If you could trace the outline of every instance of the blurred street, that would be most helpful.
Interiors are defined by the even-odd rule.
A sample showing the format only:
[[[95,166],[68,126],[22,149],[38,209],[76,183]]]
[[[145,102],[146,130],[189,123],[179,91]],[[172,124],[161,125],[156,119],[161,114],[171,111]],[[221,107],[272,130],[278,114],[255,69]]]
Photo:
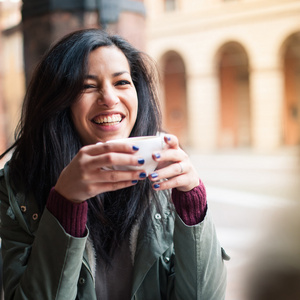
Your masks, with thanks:
[[[249,264],[253,263],[253,253],[263,251],[264,247],[270,241],[258,242],[262,236],[275,220],[273,214],[288,206],[293,206],[295,202],[300,201],[300,156],[298,151],[289,149],[272,155],[255,154],[241,151],[226,153],[221,153],[202,155],[188,151],[207,189],[208,204],[214,219],[218,236],[222,246],[231,258],[226,264],[228,272],[228,283],[226,300],[245,300],[243,284],[247,286],[246,277],[249,268]]]

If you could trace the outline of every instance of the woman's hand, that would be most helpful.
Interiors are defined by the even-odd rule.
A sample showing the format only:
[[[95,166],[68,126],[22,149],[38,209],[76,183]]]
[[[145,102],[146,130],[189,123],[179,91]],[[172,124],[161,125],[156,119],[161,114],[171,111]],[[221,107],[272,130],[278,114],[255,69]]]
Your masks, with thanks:
[[[136,151],[130,144],[106,143],[98,143],[100,144],[91,145],[83,147],[73,159],[68,166],[67,165],[61,173],[55,186],[55,190],[67,199],[74,202],[82,202],[96,195],[104,192],[117,190],[131,186],[137,183],[137,181],[145,179],[146,175],[143,171],[116,171],[111,169],[111,166],[116,165],[124,165],[141,166],[143,163],[143,159],[133,155]]]
[[[191,190],[195,187],[199,185],[199,177],[188,156],[179,146],[179,143],[177,137],[173,135],[169,135],[164,138],[167,145],[164,150],[160,152],[153,155],[153,159],[159,162],[157,170],[153,173],[149,175],[149,179],[153,182],[153,188],[157,190],[163,190],[167,189],[176,188],[181,191],[186,192]]]

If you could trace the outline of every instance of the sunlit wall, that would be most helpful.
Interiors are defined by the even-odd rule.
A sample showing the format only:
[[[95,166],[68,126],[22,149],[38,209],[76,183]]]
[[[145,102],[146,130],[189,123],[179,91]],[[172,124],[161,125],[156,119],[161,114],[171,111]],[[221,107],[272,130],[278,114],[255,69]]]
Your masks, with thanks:
[[[162,86],[162,97],[165,109],[166,128],[181,136],[186,136],[188,145],[201,149],[218,149],[247,148],[269,152],[284,146],[298,147],[300,143],[300,118],[299,69],[300,1],[254,0],[201,0],[146,0],[146,6],[148,11],[147,26],[147,50],[159,63],[165,81]],[[167,109],[172,101],[167,95],[172,89],[174,93],[182,88],[186,88],[182,100],[187,106],[185,133],[174,130],[174,124],[177,120],[176,108]],[[170,83],[173,71],[169,69],[171,56],[167,53],[177,53],[177,61],[182,60],[185,73],[185,87]]]

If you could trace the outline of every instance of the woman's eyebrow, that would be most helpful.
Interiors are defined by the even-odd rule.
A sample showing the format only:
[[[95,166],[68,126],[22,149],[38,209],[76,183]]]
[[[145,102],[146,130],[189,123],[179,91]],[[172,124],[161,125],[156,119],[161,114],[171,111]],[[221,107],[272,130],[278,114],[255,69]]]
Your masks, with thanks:
[[[112,77],[117,77],[126,73],[130,75],[130,72],[126,71],[118,71],[120,72],[116,72],[112,74]],[[97,80],[98,76],[97,78],[97,75],[88,74],[83,77],[86,79],[90,79]]]
[[[125,73],[129,74],[129,75],[131,74],[127,71],[119,71],[121,72],[116,72],[111,75],[114,77],[116,77],[124,74]]]
[[[97,76],[96,75],[92,75],[88,74],[83,77],[86,79],[92,79],[96,80],[97,78]]]

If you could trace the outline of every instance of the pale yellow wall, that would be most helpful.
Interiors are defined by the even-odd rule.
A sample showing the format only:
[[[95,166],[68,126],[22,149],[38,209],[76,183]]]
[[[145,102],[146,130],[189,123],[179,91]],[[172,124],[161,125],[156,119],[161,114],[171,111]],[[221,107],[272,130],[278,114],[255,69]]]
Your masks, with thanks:
[[[189,139],[191,145],[202,149],[206,148],[211,149],[217,147],[217,140],[219,116],[219,102],[218,81],[216,70],[219,49],[227,42],[234,41],[242,45],[248,55],[250,71],[250,93],[251,99],[253,148],[261,150],[272,150],[281,146],[282,138],[283,75],[282,70],[282,45],[289,35],[300,30],[300,0],[241,0],[237,1],[205,0],[178,0],[178,11],[164,13],[162,5],[163,1],[157,0],[145,0],[148,11],[147,35],[148,39],[147,52],[159,61],[163,54],[170,50],[174,50],[181,54],[186,64],[188,83],[189,129]],[[199,126],[196,130],[195,123]]]

